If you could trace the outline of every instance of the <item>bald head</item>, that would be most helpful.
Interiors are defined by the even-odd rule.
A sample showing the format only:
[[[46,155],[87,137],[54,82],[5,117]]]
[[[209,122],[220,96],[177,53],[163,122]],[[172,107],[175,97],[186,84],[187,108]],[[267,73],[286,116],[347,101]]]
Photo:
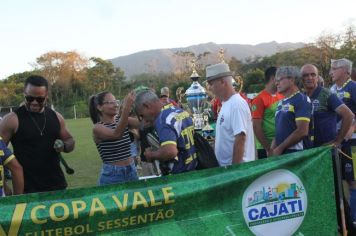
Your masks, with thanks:
[[[302,66],[301,71],[303,86],[308,94],[309,91],[311,93],[317,88],[318,84],[319,77],[318,73],[318,69],[314,65],[310,64],[304,64],[306,65]]]
[[[302,77],[305,70],[306,71],[312,71],[310,70],[314,71],[315,74],[318,75],[318,71],[317,67],[312,64],[306,64],[302,66],[301,71]]]

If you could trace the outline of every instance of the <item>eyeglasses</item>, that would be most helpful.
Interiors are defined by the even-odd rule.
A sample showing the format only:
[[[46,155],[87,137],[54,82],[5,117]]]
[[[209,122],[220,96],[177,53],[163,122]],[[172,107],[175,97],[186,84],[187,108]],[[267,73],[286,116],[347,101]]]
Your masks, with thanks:
[[[304,77],[302,78],[306,78],[310,76],[314,78],[315,77],[317,76],[316,73],[305,73],[301,75]]]
[[[35,100],[39,103],[41,104],[42,103],[45,101],[46,97],[37,97],[26,95],[25,97],[26,101],[30,103],[34,101]]]
[[[113,101],[104,101],[103,104],[117,105],[119,105],[120,101],[119,100],[115,100]]]

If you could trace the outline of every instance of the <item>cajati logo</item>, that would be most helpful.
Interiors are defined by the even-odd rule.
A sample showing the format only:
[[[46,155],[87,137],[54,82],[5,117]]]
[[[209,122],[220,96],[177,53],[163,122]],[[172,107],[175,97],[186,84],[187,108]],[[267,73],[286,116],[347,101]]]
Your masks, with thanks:
[[[288,170],[282,169],[269,172],[255,180],[246,190],[243,195],[242,204],[243,213],[245,221],[250,230],[256,235],[292,235],[299,228],[303,221],[307,208],[307,195],[303,184],[297,176]]]

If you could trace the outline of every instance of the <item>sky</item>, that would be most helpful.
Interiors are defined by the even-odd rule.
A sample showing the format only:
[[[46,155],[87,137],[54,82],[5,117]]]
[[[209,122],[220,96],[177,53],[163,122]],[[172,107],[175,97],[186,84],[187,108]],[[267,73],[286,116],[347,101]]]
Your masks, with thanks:
[[[212,42],[219,44],[256,44],[273,41],[281,42],[312,42],[323,33],[342,33],[350,23],[356,26],[356,0],[250,0],[0,0],[0,80],[14,73],[20,73],[31,69],[39,56],[50,51],[58,51],[65,52],[74,50],[86,57],[100,57],[104,59],[109,59],[151,49],[184,47],[203,43]]]

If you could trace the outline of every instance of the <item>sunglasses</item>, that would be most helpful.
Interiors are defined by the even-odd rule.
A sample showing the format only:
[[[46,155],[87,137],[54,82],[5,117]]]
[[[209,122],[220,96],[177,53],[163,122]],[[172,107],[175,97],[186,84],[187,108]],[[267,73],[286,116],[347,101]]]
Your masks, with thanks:
[[[42,103],[44,102],[46,98],[44,97],[38,97],[30,96],[26,95],[25,97],[26,101],[30,103],[34,101],[35,99],[38,103]]]

